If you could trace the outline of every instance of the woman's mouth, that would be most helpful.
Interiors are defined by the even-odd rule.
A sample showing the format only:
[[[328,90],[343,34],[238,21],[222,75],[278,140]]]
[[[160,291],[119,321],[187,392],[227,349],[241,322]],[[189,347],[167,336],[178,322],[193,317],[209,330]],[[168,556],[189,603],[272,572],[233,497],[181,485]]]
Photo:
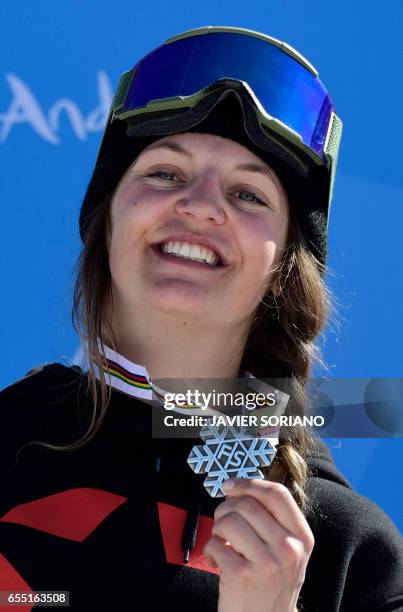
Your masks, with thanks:
[[[200,270],[216,270],[224,267],[223,263],[216,253],[214,253],[209,249],[200,246],[187,243],[169,242],[165,243],[155,244],[150,247],[160,260],[170,263],[174,265],[179,265]]]

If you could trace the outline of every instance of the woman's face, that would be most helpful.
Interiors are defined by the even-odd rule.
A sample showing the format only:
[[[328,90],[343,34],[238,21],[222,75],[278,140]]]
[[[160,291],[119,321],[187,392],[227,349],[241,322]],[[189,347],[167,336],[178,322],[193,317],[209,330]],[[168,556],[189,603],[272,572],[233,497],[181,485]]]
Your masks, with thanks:
[[[271,282],[273,265],[279,261],[286,243],[289,214],[287,198],[281,183],[269,166],[247,148],[236,142],[216,135],[197,133],[183,133],[163,137],[143,150],[122,177],[112,199],[111,211],[110,260],[114,309],[130,318],[140,315],[149,309],[179,315],[184,323],[196,320],[215,325],[250,325],[257,306]],[[180,247],[183,256],[175,255]],[[204,261],[191,261],[190,256]]]

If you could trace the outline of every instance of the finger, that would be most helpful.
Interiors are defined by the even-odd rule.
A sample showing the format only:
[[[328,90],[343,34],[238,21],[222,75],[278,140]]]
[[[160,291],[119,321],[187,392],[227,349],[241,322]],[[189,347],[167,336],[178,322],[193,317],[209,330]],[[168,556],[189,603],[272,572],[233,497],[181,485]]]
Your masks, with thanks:
[[[217,567],[217,564],[213,557],[208,553],[204,551],[203,550],[203,554],[207,562],[210,567]]]
[[[219,537],[217,536],[213,536],[204,547],[203,552],[206,558],[211,558],[215,566],[230,572],[238,572],[248,561],[238,554]]]
[[[269,511],[260,502],[250,495],[245,495],[238,498],[230,498],[220,504],[217,507],[214,513],[214,518],[216,522],[230,512],[236,512],[242,516],[261,539],[269,548],[275,558],[279,557],[278,550],[282,548],[282,544],[287,536],[292,538],[293,534],[280,525]]]
[[[244,518],[236,512],[231,512],[226,514],[214,523],[212,530],[212,535],[218,536],[224,540],[228,540],[235,552],[236,552],[252,562],[260,561],[268,555],[269,551],[267,546]]]
[[[253,479],[239,479],[232,481],[236,483],[229,491],[225,491],[226,495],[232,498],[248,495],[252,496],[266,508],[278,522],[281,526],[302,541],[307,551],[312,550],[314,543],[313,535],[308,523],[288,489],[282,484],[275,482]]]

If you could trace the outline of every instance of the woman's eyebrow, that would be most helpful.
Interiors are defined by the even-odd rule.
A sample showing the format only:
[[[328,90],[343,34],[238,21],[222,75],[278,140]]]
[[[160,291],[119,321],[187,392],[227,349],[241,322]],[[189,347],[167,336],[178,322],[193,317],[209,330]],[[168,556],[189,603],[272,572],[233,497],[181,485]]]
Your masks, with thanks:
[[[235,170],[240,170],[258,173],[262,174],[267,177],[267,176],[272,180],[276,181],[277,178],[273,170],[267,166],[262,165],[254,163],[248,163],[244,164],[241,164],[235,167]]]
[[[146,153],[147,151],[151,151],[160,148],[164,148],[183,155],[189,158],[193,157],[192,153],[184,148],[178,144],[173,142],[167,141],[167,142],[155,144],[155,145],[150,146],[145,150],[142,152]]]

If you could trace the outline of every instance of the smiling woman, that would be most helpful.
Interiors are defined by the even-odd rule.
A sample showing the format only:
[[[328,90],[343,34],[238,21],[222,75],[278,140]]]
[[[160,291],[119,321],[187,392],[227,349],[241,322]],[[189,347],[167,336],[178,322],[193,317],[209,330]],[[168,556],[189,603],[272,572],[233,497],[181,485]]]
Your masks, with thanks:
[[[86,357],[85,369],[54,364],[35,370],[1,393],[14,418],[13,435],[3,435],[0,451],[9,494],[3,511],[4,555],[0,555],[0,591],[28,584],[33,591],[68,587],[73,610],[126,609],[135,595],[144,609],[204,612],[347,612],[403,610],[403,547],[397,529],[379,507],[356,493],[335,466],[327,446],[303,426],[310,406],[305,389],[314,364],[322,361],[315,341],[332,313],[330,294],[325,284],[327,228],[342,124],[314,67],[291,46],[262,34],[236,28],[208,28],[175,37],[138,62],[132,71],[123,74],[114,99],[96,165],[81,208],[80,230],[83,246],[77,262],[73,317]],[[172,439],[153,437],[155,421],[165,415],[164,399],[174,396],[174,411],[191,416],[200,414],[198,402],[181,404],[167,383],[178,384],[181,392],[195,378],[208,392],[215,384],[240,382],[253,389],[267,390],[267,379],[276,410],[286,397],[282,427],[256,431],[204,424],[196,440],[185,433]],[[35,530],[35,547],[24,546],[28,528]],[[19,569],[15,540],[25,556]],[[38,551],[43,551],[43,565],[38,569]],[[206,414],[218,414],[209,402]],[[219,413],[235,414],[233,405]]]

